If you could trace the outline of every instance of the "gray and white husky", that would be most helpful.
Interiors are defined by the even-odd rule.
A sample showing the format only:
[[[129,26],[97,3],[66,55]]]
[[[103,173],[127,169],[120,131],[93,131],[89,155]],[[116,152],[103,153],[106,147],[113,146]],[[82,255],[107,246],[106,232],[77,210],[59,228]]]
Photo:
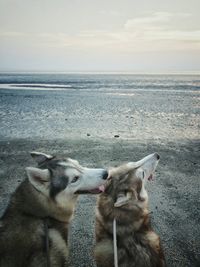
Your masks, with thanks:
[[[107,171],[103,169],[95,169],[83,167],[75,160],[68,158],[59,158],[39,152],[32,152],[31,154],[38,164],[38,167],[30,167],[26,168],[26,179],[21,183],[12,196],[8,206],[0,220],[0,267],[53,267],[68,266],[68,226],[73,214],[76,201],[79,193],[96,193],[100,192],[99,187],[105,183],[108,175]]]

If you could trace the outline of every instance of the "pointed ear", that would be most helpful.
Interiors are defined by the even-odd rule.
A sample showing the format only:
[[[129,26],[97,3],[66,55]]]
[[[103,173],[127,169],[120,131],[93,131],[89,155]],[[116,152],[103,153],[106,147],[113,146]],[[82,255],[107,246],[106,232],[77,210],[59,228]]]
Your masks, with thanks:
[[[40,164],[49,159],[52,159],[54,156],[39,152],[34,151],[29,153],[31,154],[31,155],[35,161],[39,164]]]
[[[131,198],[131,194],[132,196],[131,192],[127,192],[126,194],[120,193],[117,198],[116,202],[114,203],[114,207],[119,207],[123,206],[127,204]]]
[[[27,167],[26,170],[27,175],[30,183],[38,190],[41,192],[46,193],[48,189],[48,187],[50,180],[50,173],[48,169],[44,169],[44,170],[37,168],[31,167]]]

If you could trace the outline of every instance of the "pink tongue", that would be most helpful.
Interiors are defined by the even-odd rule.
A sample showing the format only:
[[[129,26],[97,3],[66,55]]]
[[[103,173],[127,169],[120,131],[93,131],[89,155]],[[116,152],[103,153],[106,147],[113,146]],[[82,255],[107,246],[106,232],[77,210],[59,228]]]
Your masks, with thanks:
[[[153,175],[151,174],[148,178],[149,181],[153,180]]]
[[[103,185],[101,185],[101,187],[100,185],[98,189],[102,192],[106,191],[105,190],[105,186]]]

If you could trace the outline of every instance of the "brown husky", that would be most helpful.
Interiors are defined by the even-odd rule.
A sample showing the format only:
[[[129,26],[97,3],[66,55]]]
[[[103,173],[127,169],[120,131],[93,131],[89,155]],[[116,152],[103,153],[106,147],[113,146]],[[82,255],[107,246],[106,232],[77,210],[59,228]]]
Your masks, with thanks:
[[[159,155],[156,153],[148,156],[137,162],[131,162],[110,170],[109,176],[111,179],[107,182],[104,193],[99,195],[96,219],[96,235],[95,258],[98,267],[114,267],[113,232],[113,221],[115,218],[116,224],[117,251],[115,254],[116,265],[120,267],[161,267],[165,266],[165,261],[160,242],[160,238],[152,229],[150,223],[148,207],[148,196],[145,187],[146,180],[151,179],[159,160]]]
[[[104,184],[108,175],[107,171],[103,169],[91,169],[83,167],[76,161],[69,158],[65,159],[60,159],[52,156],[37,152],[30,153],[38,164],[38,168],[32,167],[26,168],[27,177],[19,186],[12,196],[8,207],[0,220],[0,267],[58,267],[67,266],[68,250],[67,242],[68,236],[68,226],[73,214],[75,204],[79,193],[98,192],[101,185]]]

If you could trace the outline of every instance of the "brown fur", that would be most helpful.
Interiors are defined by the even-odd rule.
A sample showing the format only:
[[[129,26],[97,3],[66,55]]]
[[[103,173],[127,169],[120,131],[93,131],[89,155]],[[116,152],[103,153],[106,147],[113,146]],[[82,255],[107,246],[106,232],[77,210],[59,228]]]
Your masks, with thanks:
[[[99,196],[97,208],[96,223],[96,244],[94,252],[96,261],[98,267],[114,267],[113,236],[113,219],[116,218],[117,226],[117,235],[118,261],[119,267],[165,267],[165,262],[164,257],[160,242],[159,236],[155,233],[151,227],[148,208],[148,197],[145,201],[140,199],[140,192],[142,184],[141,179],[137,178],[133,169],[127,168],[126,164],[112,170],[111,175],[112,178],[107,185],[104,193]],[[119,207],[115,207],[114,205],[119,195],[128,193],[132,198],[125,204]]]
[[[46,266],[45,236],[44,225],[44,218],[48,216],[48,221],[50,245],[50,249],[51,261],[54,262],[54,267],[67,266],[67,262],[66,260],[68,255],[67,238],[68,224],[73,212],[73,208],[64,210],[59,208],[54,201],[49,200],[49,202],[33,188],[27,178],[17,189],[11,198],[10,204],[1,219],[0,236],[0,267],[28,267],[26,266],[34,267],[36,266],[41,267]]]

